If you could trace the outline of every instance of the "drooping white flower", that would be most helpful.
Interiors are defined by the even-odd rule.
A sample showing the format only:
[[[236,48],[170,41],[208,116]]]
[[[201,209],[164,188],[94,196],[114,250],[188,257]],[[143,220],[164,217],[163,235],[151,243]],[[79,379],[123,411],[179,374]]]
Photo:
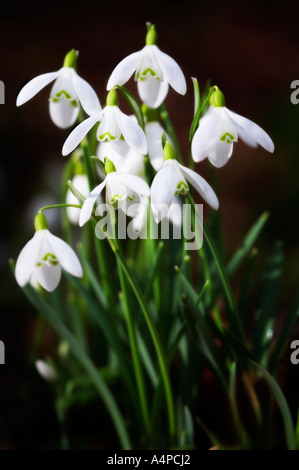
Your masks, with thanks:
[[[54,290],[59,283],[61,276],[61,268],[65,269],[69,273],[77,277],[82,277],[83,273],[81,265],[77,256],[70,246],[62,240],[51,233],[47,228],[47,222],[45,217],[42,213],[38,213],[35,219],[35,225],[36,231],[33,237],[24,247],[20,253],[17,260],[15,270],[15,276],[19,286],[24,287],[29,281],[33,275],[38,283],[45,289],[50,292]]]
[[[25,103],[33,97],[46,86],[55,80],[54,84],[51,91],[49,101],[49,110],[51,118],[56,125],[61,128],[68,128],[74,124],[78,116],[80,102],[86,114],[90,115],[101,111],[100,103],[94,90],[87,82],[79,76],[73,67],[77,56],[76,52],[72,49],[66,56],[63,67],[57,71],[43,74],[36,77],[27,83],[21,90],[18,95],[16,103],[19,106]]]
[[[116,171],[120,174],[129,174],[138,176],[143,177],[145,173],[144,155],[140,153],[135,151],[132,147],[129,146],[125,140],[120,140],[116,142],[100,142],[98,146],[96,155],[104,164],[105,157],[109,156],[109,159],[112,161],[116,168]]]
[[[185,195],[189,189],[188,182],[192,185],[207,203],[214,209],[218,209],[219,203],[216,194],[208,183],[199,175],[194,171],[180,164],[175,160],[172,146],[167,141],[164,147],[164,157],[165,161],[153,180],[151,187],[151,205],[153,214],[156,221],[158,223],[167,216],[171,205],[173,203],[174,197],[180,194]]]
[[[43,379],[48,382],[55,382],[57,379],[57,373],[53,366],[49,363],[43,360],[39,359],[38,358],[35,363],[36,370]]]
[[[63,147],[62,152],[63,155],[67,155],[73,151],[80,143],[93,126],[98,122],[100,123],[97,130],[97,140],[101,142],[117,142],[123,137],[127,144],[137,152],[143,155],[147,155],[147,142],[144,132],[135,120],[125,114],[119,109],[117,95],[116,91],[113,89],[108,94],[105,108],[100,112],[93,114],[77,126],[71,133],[66,140]]]
[[[82,196],[86,197],[89,193],[89,185],[87,176],[84,174],[78,174],[73,177],[72,181],[72,185],[79,191]],[[78,224],[79,220],[80,213],[80,209],[75,207],[67,207],[66,210],[67,216],[71,223]],[[78,200],[70,189],[68,189],[66,195],[66,204],[78,204]]]
[[[252,121],[233,112],[224,106],[224,98],[222,92],[217,88],[213,93],[211,99],[211,104],[207,112],[200,121],[199,126],[194,135],[192,142],[191,149],[193,160],[197,162],[201,161],[207,157],[214,166],[219,168],[225,165],[232,155],[234,142],[237,142],[239,137],[248,145],[254,147],[260,145],[272,154],[274,150],[273,142],[267,133],[260,127]]]
[[[135,79],[137,82],[138,90],[141,100],[152,108],[159,107],[166,97],[170,85],[174,90],[183,95],[186,93],[186,81],[182,71],[177,62],[168,55],[162,52],[156,44],[156,32],[153,24],[146,35],[146,46],[141,50],[130,55],[121,61],[114,69],[108,81],[107,90],[111,90],[114,86],[126,84],[135,71]]]
[[[127,199],[134,201],[139,199],[142,196],[149,196],[150,190],[146,182],[141,178],[135,175],[126,175],[117,173],[115,167],[111,161],[106,156],[105,163],[105,169],[107,174],[103,182],[100,183],[89,195],[84,202],[80,214],[79,225],[82,226],[90,219],[95,202],[106,186],[106,196],[105,201],[107,206],[111,208],[118,207],[122,207],[123,203],[126,206]]]

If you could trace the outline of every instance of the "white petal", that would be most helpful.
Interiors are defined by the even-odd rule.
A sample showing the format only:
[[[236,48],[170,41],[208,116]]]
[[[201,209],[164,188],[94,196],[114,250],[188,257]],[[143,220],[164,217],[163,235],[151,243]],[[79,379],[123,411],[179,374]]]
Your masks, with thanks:
[[[88,82],[82,78],[73,70],[73,83],[77,93],[79,99],[82,106],[84,110],[89,116],[100,113],[102,109],[98,98],[95,92]]]
[[[143,131],[139,125],[135,121],[135,120],[128,116],[123,113],[116,107],[115,113],[117,122],[122,134],[129,146],[135,150],[143,155],[147,155],[147,142],[146,137]]]
[[[154,178],[151,187],[151,200],[153,213],[155,218],[156,222],[158,222],[164,218],[167,214],[170,206],[175,195],[177,185],[181,179],[181,174],[177,166],[176,162],[172,161],[166,161],[163,166],[158,172]]]
[[[210,151],[208,157],[210,161],[215,167],[220,168],[224,166],[227,163],[231,156],[233,151],[233,143],[217,141],[214,145],[212,149]]]
[[[141,178],[137,176],[133,175],[124,175],[118,174],[117,177],[118,181],[135,193],[146,196],[150,196],[150,189],[147,183]]]
[[[62,153],[64,156],[70,153],[78,146],[85,136],[89,131],[95,124],[95,123],[101,119],[101,114],[98,114],[91,116],[78,125],[70,134],[66,140],[63,146]]]
[[[172,224],[178,227],[182,226],[183,222],[183,207],[182,200],[178,197],[174,197],[168,213],[167,216]]]
[[[126,199],[128,191],[125,185],[119,180],[118,176],[120,176],[115,172],[113,172],[108,174],[106,178],[107,180],[106,202],[111,205],[119,201]]]
[[[162,127],[159,122],[149,122],[145,127],[145,131],[147,139],[148,145],[148,154],[153,168],[157,171],[162,167],[164,160],[163,156],[162,135],[164,131]]]
[[[59,263],[56,265],[48,265],[44,263],[40,266],[35,268],[34,273],[36,279],[41,286],[48,291],[51,292],[57,287],[60,281],[61,277],[61,266]]]
[[[97,133],[97,139],[100,141],[115,141],[119,140],[121,136],[121,132],[117,122],[117,117],[116,119],[118,107],[116,106],[112,106],[108,105],[103,110],[101,122],[98,128]]]
[[[65,270],[71,274],[77,277],[82,277],[83,275],[81,264],[76,254],[72,248],[68,244],[58,237],[57,237],[48,231],[47,236],[49,242],[52,248],[53,252],[56,256],[58,261]]]
[[[84,173],[80,175],[75,175],[73,179],[72,178],[72,183],[77,190],[86,198],[89,193],[89,189],[88,178]],[[74,224],[78,224],[79,220],[80,212],[80,208],[68,207],[66,209],[68,219]],[[66,204],[76,204],[80,203],[69,188],[66,195]]]
[[[16,263],[15,270],[15,276],[18,283],[21,287],[25,286],[29,281],[33,271],[38,256],[42,238],[40,235],[40,231],[36,231],[32,239],[24,246],[19,255]]]
[[[227,109],[227,111],[232,120],[244,129],[251,138],[268,151],[272,153],[274,152],[274,144],[272,140],[266,132],[260,127],[252,121],[242,116]]]
[[[184,166],[179,164],[181,170],[187,180],[198,192],[209,205],[214,209],[218,209],[219,205],[218,199],[214,191],[210,185],[198,174],[194,171]]]
[[[72,126],[75,123],[79,113],[79,105],[75,106],[68,100],[63,99],[56,102],[53,102],[51,99],[49,102],[49,110],[52,121],[60,128],[65,129]]]
[[[235,126],[238,133],[238,135],[242,141],[243,140],[248,146],[250,146],[254,148],[258,147],[258,143],[253,139],[251,138],[244,128],[243,128],[238,124],[234,120],[234,126]]]
[[[38,76],[34,78],[30,81],[22,88],[17,97],[16,105],[19,106],[25,103],[38,93],[42,89],[54,80],[59,76],[60,70],[54,72],[46,73]]]
[[[186,93],[186,81],[183,73],[177,62],[168,55],[162,52],[157,46],[153,46],[155,51],[156,56],[159,64],[162,70],[164,78],[172,87],[175,90],[179,93],[183,95]]]
[[[84,225],[90,218],[92,213],[93,207],[98,197],[102,191],[106,184],[106,179],[96,187],[89,195],[84,202],[83,206],[82,206],[80,214],[79,223],[80,227]]]
[[[209,113],[209,115],[205,117],[204,115],[200,121],[199,126],[195,133],[192,141],[191,148],[192,157],[195,162],[201,161],[206,158],[210,151],[213,145],[216,140],[215,131],[215,117],[214,113]]]
[[[118,85],[122,85],[128,81],[138,66],[138,65],[142,58],[143,52],[142,50],[131,54],[125,58],[116,66],[111,75],[108,81],[107,86],[107,90],[111,90],[114,86]]]
[[[155,78],[149,78],[137,82],[137,86],[139,95],[142,101],[148,106],[152,108],[156,108],[160,106],[165,99],[167,95],[169,87],[168,82],[159,80]]]

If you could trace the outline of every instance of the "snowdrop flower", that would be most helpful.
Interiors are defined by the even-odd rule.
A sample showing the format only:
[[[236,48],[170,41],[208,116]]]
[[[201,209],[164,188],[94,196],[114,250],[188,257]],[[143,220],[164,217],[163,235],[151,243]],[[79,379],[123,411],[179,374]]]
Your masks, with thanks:
[[[61,276],[61,267],[71,274],[77,277],[83,277],[83,272],[80,262],[75,252],[71,249],[69,245],[59,238],[53,235],[47,228],[47,221],[45,217],[42,213],[38,213],[35,219],[35,227],[36,231],[33,237],[25,246],[20,253],[17,260],[15,270],[15,276],[19,285],[23,287],[28,283],[33,275],[40,285],[49,292],[53,291],[59,283]]]
[[[51,118],[56,125],[61,128],[68,128],[74,124],[78,116],[80,103],[86,113],[90,115],[101,110],[100,104],[96,94],[92,87],[83,79],[78,75],[74,68],[76,62],[77,54],[76,50],[72,50],[66,55],[63,66],[59,71],[42,74],[36,77],[30,81],[23,87],[18,95],[16,104],[19,106],[25,103],[33,97],[46,86],[55,80],[50,94],[49,105],[49,110]]]
[[[129,174],[138,176],[143,177],[145,173],[144,156],[143,154],[137,152],[128,145],[126,141],[120,140],[116,142],[100,142],[98,146],[97,153],[97,157],[104,163],[105,158],[108,154],[111,161],[112,161],[116,168],[116,171],[120,174]]]
[[[117,173],[114,165],[106,156],[105,161],[105,166],[106,176],[103,182],[98,185],[89,195],[82,206],[79,221],[79,225],[82,226],[90,219],[95,202],[106,186],[106,203],[108,207],[115,208],[116,206],[121,207],[126,204],[126,200],[138,200],[142,196],[149,196],[150,190],[146,182],[140,177],[133,175],[125,175]]]
[[[87,176],[84,174],[77,174],[73,177],[72,182],[73,186],[79,191],[82,196],[87,197],[89,193],[89,185]],[[70,222],[77,225],[79,221],[80,209],[75,207],[67,207],[66,210],[67,216]],[[78,200],[70,189],[68,189],[66,195],[66,204],[78,204]]]
[[[107,90],[111,90],[114,86],[126,84],[135,71],[135,81],[136,79],[139,94],[142,101],[152,108],[158,108],[166,97],[170,85],[174,90],[183,95],[186,93],[186,82],[182,71],[177,62],[168,55],[162,52],[156,44],[157,40],[157,36],[154,25],[151,25],[146,36],[146,44],[143,49],[128,56],[119,63],[113,71],[108,81]]]
[[[158,223],[167,216],[175,196],[180,194],[185,195],[189,189],[188,182],[194,187],[208,204],[214,209],[218,209],[219,205],[217,197],[208,183],[200,176],[195,172],[180,164],[175,160],[173,147],[172,147],[167,140],[164,149],[164,161],[163,165],[156,175],[151,186],[151,202],[153,215],[157,223]]]
[[[55,382],[57,379],[57,373],[52,364],[48,363],[44,360],[38,359],[35,363],[36,370],[43,379],[48,382]]]
[[[231,157],[233,149],[233,143],[237,141],[239,137],[247,144],[253,147],[260,145],[272,154],[274,150],[274,145],[268,134],[256,124],[250,120],[235,113],[226,108],[223,93],[216,87],[211,97],[211,104],[207,112],[200,121],[200,124],[193,137],[191,149],[193,159],[196,163],[207,157],[214,166],[219,168],[225,165]]]
[[[104,142],[107,141],[114,142],[118,141],[123,137],[129,146],[133,148],[135,151],[145,155],[147,154],[147,144],[144,132],[135,120],[121,112],[118,106],[118,99],[116,90],[114,89],[108,93],[106,101],[106,107],[100,112],[93,114],[77,126],[68,137],[64,144],[62,151],[62,155],[67,155],[73,151],[80,143],[93,126],[98,122],[100,123],[97,130],[97,139]]]

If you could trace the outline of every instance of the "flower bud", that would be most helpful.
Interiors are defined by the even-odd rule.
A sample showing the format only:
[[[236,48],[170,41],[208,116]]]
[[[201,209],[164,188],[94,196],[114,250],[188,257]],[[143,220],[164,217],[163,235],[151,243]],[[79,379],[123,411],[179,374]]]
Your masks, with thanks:
[[[74,49],[72,49],[66,54],[63,65],[64,67],[75,68],[76,68],[77,63],[78,51],[77,51]]]
[[[47,220],[43,213],[40,212],[36,215],[34,223],[35,227],[35,230],[43,230],[48,228]]]

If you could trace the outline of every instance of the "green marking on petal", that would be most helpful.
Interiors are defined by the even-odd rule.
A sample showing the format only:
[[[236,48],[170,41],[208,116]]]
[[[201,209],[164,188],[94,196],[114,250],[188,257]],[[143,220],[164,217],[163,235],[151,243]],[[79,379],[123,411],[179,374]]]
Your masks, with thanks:
[[[222,136],[220,137],[220,141],[229,143],[233,143],[235,139],[235,137],[231,134],[228,132],[227,132]]]
[[[188,192],[189,188],[186,182],[184,181],[180,181],[177,186],[177,191],[175,192],[175,196],[178,196],[180,194],[184,195]]]
[[[72,96],[67,92],[68,91],[62,90],[59,92],[55,94],[56,98],[62,98],[62,95],[64,95],[66,99],[70,100],[71,98],[72,100]]]
[[[50,259],[49,261],[51,265],[55,266],[58,265],[58,261],[56,260],[52,260]]]
[[[110,203],[114,204],[114,203],[123,199],[123,196],[117,195],[117,194],[115,195],[111,198]]]
[[[131,197],[129,195],[128,198],[131,202],[132,201],[136,198],[135,197],[133,194]]]
[[[42,262],[41,264],[40,262],[36,264],[36,267],[41,267],[42,266]]]
[[[105,133],[99,136],[99,140],[103,141],[107,140],[111,141],[116,140],[116,137],[112,135],[108,132]]]
[[[49,257],[50,258],[52,259],[49,261],[55,260],[57,259],[55,255],[51,253],[46,253],[43,258],[44,261],[47,261]]]

